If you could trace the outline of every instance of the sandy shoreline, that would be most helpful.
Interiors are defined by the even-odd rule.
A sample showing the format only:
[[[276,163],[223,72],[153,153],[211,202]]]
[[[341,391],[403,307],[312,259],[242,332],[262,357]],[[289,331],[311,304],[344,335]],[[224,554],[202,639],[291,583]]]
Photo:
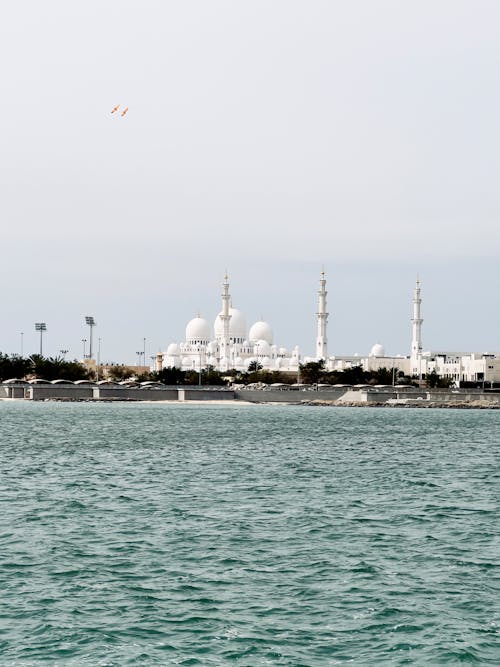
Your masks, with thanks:
[[[467,409],[490,410],[500,410],[500,403],[494,403],[486,401],[454,402],[438,402],[416,401],[407,402],[401,401],[388,403],[384,402],[377,403],[324,401],[319,400],[288,402],[264,401],[248,401],[233,399],[219,400],[142,400],[104,399],[67,399],[51,398],[35,401],[28,401],[22,398],[5,398],[1,397],[0,401],[14,402],[53,403],[110,403],[174,405],[183,406],[187,405],[236,406],[291,406],[318,407],[398,409],[408,408],[425,409]]]

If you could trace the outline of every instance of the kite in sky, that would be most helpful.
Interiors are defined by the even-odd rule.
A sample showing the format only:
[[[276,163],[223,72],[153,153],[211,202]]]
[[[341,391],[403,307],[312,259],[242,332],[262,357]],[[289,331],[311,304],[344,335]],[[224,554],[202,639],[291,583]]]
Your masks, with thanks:
[[[115,106],[112,110],[111,113],[111,114],[115,113],[119,108],[120,105]]]
[[[122,111],[121,116],[124,117],[128,111],[128,107],[127,107]]]

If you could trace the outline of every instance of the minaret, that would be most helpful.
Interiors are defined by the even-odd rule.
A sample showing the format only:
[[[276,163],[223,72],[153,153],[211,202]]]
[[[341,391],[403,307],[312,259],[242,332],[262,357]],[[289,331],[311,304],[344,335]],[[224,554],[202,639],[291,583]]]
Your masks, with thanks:
[[[223,324],[223,338],[221,342],[221,359],[229,360],[229,348],[230,344],[229,335],[229,324],[231,316],[230,313],[230,302],[231,300],[229,292],[229,285],[227,271],[226,272],[223,283],[222,302],[222,309],[220,317]]]
[[[327,325],[328,317],[326,296],[327,297],[325,274],[323,270],[321,274],[318,304],[317,321],[316,357],[317,360],[323,359],[327,362]]]
[[[421,328],[423,320],[421,317],[420,308],[421,301],[420,292],[420,283],[417,275],[415,290],[414,289],[413,308],[412,331],[412,336],[411,357],[415,359],[422,353]]]

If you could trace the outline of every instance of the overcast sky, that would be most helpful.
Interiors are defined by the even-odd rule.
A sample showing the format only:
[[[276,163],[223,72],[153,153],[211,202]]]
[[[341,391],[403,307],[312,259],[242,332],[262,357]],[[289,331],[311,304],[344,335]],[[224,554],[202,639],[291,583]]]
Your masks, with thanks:
[[[499,350],[500,168],[500,5],[497,0],[301,0],[99,0],[18,0],[4,4],[0,18],[1,103],[0,108],[0,162],[1,278],[0,351],[20,351],[20,332],[24,331],[24,353],[37,351],[34,321],[47,321],[46,354],[69,348],[69,357],[81,356],[85,314],[96,317],[105,360],[133,363],[145,335],[148,355],[184,336],[185,323],[198,311],[212,322],[219,309],[222,276],[228,268],[234,305],[245,313],[249,325],[261,315],[272,324],[276,344],[299,345],[305,355],[314,353],[317,280],[324,264],[328,280],[330,354],[366,353],[379,340],[389,353],[409,353],[411,297],[417,271],[422,279],[424,349]],[[125,118],[109,112],[117,103],[130,108]]]

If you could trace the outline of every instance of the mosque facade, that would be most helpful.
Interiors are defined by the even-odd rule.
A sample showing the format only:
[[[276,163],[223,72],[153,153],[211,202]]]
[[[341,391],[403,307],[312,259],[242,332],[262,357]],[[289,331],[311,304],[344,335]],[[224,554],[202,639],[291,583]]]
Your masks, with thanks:
[[[233,306],[229,290],[229,282],[226,274],[222,287],[222,308],[216,317],[212,328],[208,321],[198,315],[187,323],[185,334],[185,342],[171,343],[164,353],[160,353],[157,358],[157,368],[173,367],[185,370],[199,370],[210,366],[219,371],[223,372],[233,369],[245,372],[253,363],[267,370],[292,371],[297,372],[300,361],[300,353],[298,345],[291,350],[275,345],[273,331],[269,323],[257,320],[248,330],[245,317],[242,312]]]
[[[340,371],[360,365],[367,371],[383,368],[394,369],[415,378],[421,378],[434,372],[439,376],[452,379],[457,385],[461,382],[478,382],[489,383],[500,382],[500,355],[476,352],[458,352],[424,351],[422,344],[421,289],[418,277],[413,294],[412,338],[409,355],[387,356],[382,344],[376,342],[368,355],[340,356],[328,354],[328,319],[326,279],[323,271],[319,281],[315,353],[313,357],[302,357],[298,346],[289,349],[275,344],[273,331],[269,323],[261,320],[256,322],[248,329],[243,313],[233,306],[229,290],[229,281],[226,274],[222,287],[222,303],[213,325],[198,315],[187,323],[184,342],[170,343],[165,351],[157,354],[156,370],[172,366],[183,370],[198,370],[210,367],[222,372],[232,369],[245,372],[252,364],[267,370],[297,373],[302,362],[324,360],[326,369]]]

